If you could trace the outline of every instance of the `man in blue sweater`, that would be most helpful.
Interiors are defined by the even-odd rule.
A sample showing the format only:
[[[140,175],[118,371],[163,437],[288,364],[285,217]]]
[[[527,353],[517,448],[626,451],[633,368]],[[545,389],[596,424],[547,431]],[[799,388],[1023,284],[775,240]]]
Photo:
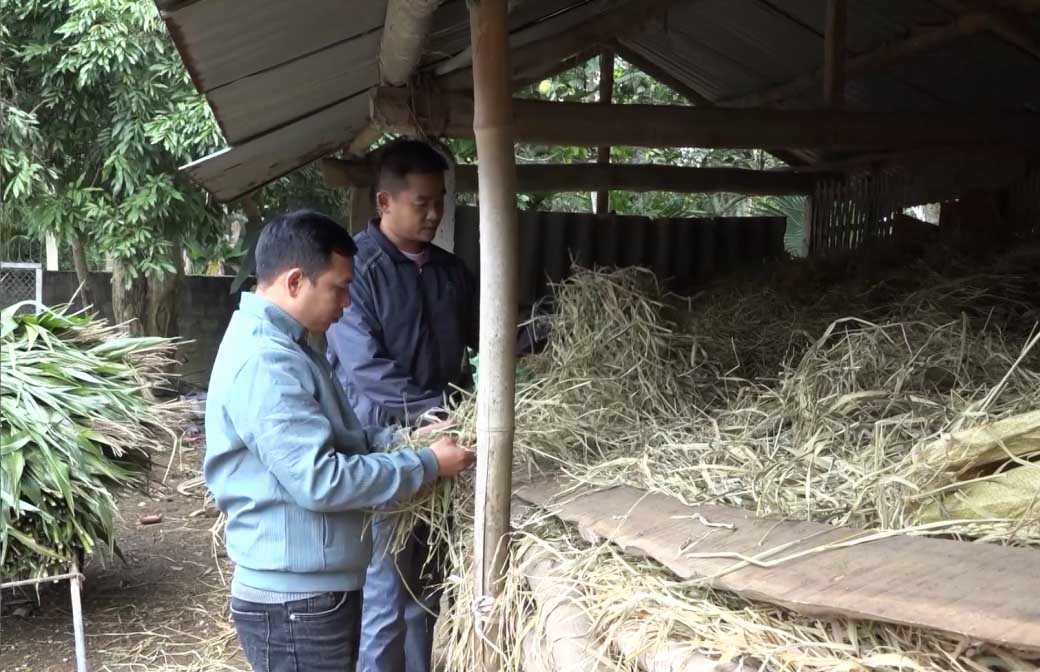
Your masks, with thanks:
[[[227,514],[226,539],[229,557],[236,563],[231,589],[233,621],[246,657],[256,671],[352,672],[357,658],[362,589],[372,552],[365,511],[408,497],[439,476],[452,477],[472,465],[474,453],[446,438],[418,451],[385,452],[395,428],[361,426],[325,358],[306,344],[307,331],[324,332],[348,307],[356,244],[336,222],[316,212],[299,211],[273,219],[264,229],[256,250],[258,287],[256,293],[245,293],[219,347],[208,391],[204,476],[221,510]]]
[[[352,305],[327,333],[328,355],[356,413],[364,423],[414,425],[430,410],[444,405],[454,386],[463,383],[467,375],[466,346],[476,344],[477,305],[475,281],[456,256],[432,244],[444,213],[446,160],[427,143],[401,139],[384,148],[380,161],[376,198],[380,214],[357,239],[356,277],[350,288]],[[427,672],[430,668],[432,634],[438,603],[430,581],[420,577],[428,556],[426,529],[414,530],[406,547],[395,556],[386,550],[396,519],[389,514],[374,521],[374,555],[365,583],[359,672]]]

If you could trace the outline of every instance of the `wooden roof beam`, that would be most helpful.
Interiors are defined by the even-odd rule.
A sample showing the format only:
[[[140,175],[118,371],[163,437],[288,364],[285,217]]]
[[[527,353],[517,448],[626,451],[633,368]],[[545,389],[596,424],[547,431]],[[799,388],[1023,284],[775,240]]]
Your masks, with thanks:
[[[620,41],[615,44],[616,53],[621,57],[655,80],[671,88],[697,106],[712,108],[717,107],[715,103],[692,87]],[[796,150],[776,148],[765,148],[769,153],[788,164],[794,166],[806,165],[810,162],[800,153]]]
[[[604,106],[593,103],[568,103],[518,99],[513,102],[515,141],[568,146],[602,146],[746,148],[788,147],[855,150],[947,146],[1014,144],[1036,147],[1040,144],[1040,119],[1036,114],[874,113],[820,110],[714,109],[683,106],[623,105]],[[473,98],[464,92],[430,93],[413,98],[407,91],[384,87],[376,90],[371,100],[371,118],[385,130],[393,132],[415,132],[417,123],[427,135],[473,138]]]
[[[1002,39],[1018,47],[1036,59],[1040,59],[1040,36],[1028,28],[1028,24],[1023,21],[1013,13],[987,2],[981,2],[977,0],[938,0],[941,5],[953,13],[964,13],[979,12],[990,15],[991,19],[989,30]],[[1029,2],[1020,2],[1019,9],[1026,12],[1035,11],[1040,6],[1040,2],[1033,0]]]
[[[919,33],[900,41],[883,45],[877,48],[846,59],[845,78],[882,70],[890,66],[907,60],[913,56],[942,46],[957,39],[991,29],[1000,22],[991,11],[972,11],[960,15],[951,23],[938,28]],[[721,105],[737,107],[750,107],[767,105],[786,100],[819,86],[823,79],[824,73],[822,67],[778,85],[717,101]],[[1022,9],[1032,11],[1040,7],[1040,0],[1022,3]]]
[[[764,171],[729,168],[708,168],[661,165],[580,163],[576,164],[522,164],[517,166],[517,192],[581,192],[601,190],[612,191],[695,193],[725,192],[752,195],[799,195],[811,193],[816,176],[787,170]],[[327,158],[320,163],[327,185],[338,188],[353,187],[365,189],[373,185],[376,178],[375,161],[369,158],[354,160]],[[460,193],[476,193],[478,185],[477,165],[463,163],[455,168],[455,192]]]
[[[388,0],[380,47],[378,62],[381,83],[401,86],[407,83],[418,65],[423,52],[423,46],[431,24],[433,15],[442,0]]]

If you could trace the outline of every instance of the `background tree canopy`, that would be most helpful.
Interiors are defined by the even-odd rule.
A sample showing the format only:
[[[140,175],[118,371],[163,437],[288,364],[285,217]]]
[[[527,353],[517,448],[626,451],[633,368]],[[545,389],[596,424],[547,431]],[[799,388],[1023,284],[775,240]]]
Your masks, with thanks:
[[[187,261],[193,270],[229,269],[242,256],[241,237],[230,224],[246,219],[238,209],[218,205],[177,171],[178,166],[223,147],[223,139],[203,97],[197,93],[151,0],[0,0],[0,172],[5,236],[53,234],[69,245],[82,282],[87,282],[86,271],[110,264],[113,270],[113,294],[118,319],[138,318],[138,330],[169,335],[177,320],[163,319],[176,295],[176,277]],[[341,195],[325,188],[315,170],[305,170],[266,189],[257,197],[260,212],[304,205],[342,213]]]

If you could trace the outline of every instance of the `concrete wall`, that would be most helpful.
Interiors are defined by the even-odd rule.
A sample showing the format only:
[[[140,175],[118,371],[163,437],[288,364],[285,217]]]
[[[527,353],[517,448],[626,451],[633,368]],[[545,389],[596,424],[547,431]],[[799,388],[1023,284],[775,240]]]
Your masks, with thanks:
[[[194,342],[181,346],[178,357],[183,363],[181,374],[187,383],[201,387],[206,386],[213,361],[231,315],[238,305],[239,294],[229,294],[233,278],[225,276],[186,276],[179,295],[178,322],[181,338]],[[46,271],[43,280],[43,302],[49,305],[67,303],[77,290],[79,283],[75,272]],[[98,293],[96,309],[109,321],[113,320],[111,293],[111,275],[107,273],[94,273],[94,285]]]

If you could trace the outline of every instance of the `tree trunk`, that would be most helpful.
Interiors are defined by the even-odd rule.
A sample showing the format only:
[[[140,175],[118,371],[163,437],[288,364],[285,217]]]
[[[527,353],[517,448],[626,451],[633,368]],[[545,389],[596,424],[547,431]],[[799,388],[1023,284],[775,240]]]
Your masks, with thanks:
[[[124,260],[113,260],[113,268],[111,280],[112,288],[112,304],[115,323],[126,323],[131,334],[135,336],[144,335],[146,326],[145,321],[148,290],[148,279],[141,275],[131,278]]]
[[[83,235],[75,232],[70,238],[74,266],[80,286],[79,295],[80,303],[84,308],[94,306],[96,311],[95,301],[97,295],[94,289],[90,272],[86,260],[86,255]]]
[[[184,272],[182,246],[176,244],[171,256],[176,269],[175,273],[152,274],[148,276],[146,333],[153,336],[174,337],[179,335],[178,320],[178,304],[179,290],[183,280]]]
[[[128,323],[131,334],[137,336],[142,335],[172,337],[179,336],[177,307],[180,287],[183,279],[183,249],[177,244],[171,251],[170,259],[176,269],[176,273],[153,273],[130,280],[126,263],[118,259],[113,261],[112,284],[112,299],[114,316],[117,323]]]

